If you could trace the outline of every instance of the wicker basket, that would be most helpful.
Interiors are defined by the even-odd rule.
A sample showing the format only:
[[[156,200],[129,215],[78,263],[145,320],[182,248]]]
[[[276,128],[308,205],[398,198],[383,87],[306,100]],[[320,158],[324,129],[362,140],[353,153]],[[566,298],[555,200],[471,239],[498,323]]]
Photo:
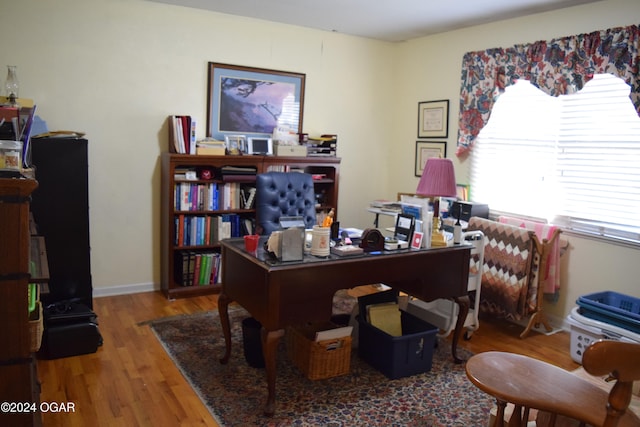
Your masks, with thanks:
[[[41,302],[37,300],[36,307],[29,316],[29,323],[31,342],[31,352],[37,352],[40,348],[42,340],[43,332],[43,310]]]
[[[315,331],[326,329],[325,325],[315,325],[301,328],[288,328],[287,333],[287,349],[288,355],[295,366],[297,366],[310,380],[325,379],[347,374],[350,370],[351,344],[351,336],[317,342],[312,338],[308,337],[312,332],[315,337]]]

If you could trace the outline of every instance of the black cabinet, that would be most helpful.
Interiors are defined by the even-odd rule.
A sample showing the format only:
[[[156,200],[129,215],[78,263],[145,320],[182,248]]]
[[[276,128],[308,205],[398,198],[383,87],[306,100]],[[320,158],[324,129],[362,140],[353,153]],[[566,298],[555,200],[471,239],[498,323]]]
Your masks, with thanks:
[[[63,300],[76,299],[92,309],[92,283],[90,261],[89,216],[88,173],[88,143],[87,139],[67,138],[37,138],[31,140],[32,148],[31,159],[35,169],[35,177],[38,182],[38,187],[32,194],[31,210],[40,235],[44,236],[47,249],[50,276],[49,285],[50,294],[41,296],[45,305]]]

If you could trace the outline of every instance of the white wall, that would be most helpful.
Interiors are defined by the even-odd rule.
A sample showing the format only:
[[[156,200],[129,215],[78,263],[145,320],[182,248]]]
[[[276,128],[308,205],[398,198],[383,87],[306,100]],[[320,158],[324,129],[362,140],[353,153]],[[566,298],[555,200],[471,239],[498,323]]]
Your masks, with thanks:
[[[640,3],[635,0],[611,0],[447,33],[395,44],[138,0],[22,0],[3,4],[0,16],[0,33],[5,41],[0,49],[0,64],[18,65],[22,96],[36,100],[40,114],[51,130],[70,129],[86,132],[89,141],[92,271],[96,295],[158,286],[160,279],[160,181],[159,154],[167,149],[166,117],[171,114],[190,114],[200,121],[199,137],[205,136],[207,61],[302,72],[306,74],[304,132],[339,134],[338,155],[343,158],[340,187],[340,221],[358,227],[370,226],[373,218],[364,211],[370,200],[383,197],[394,198],[397,191],[414,191],[418,179],[413,175],[418,101],[450,99],[448,154],[455,161],[459,182],[467,182],[468,161],[455,160],[460,64],[464,52],[631,24],[640,16]],[[562,317],[573,305],[576,295],[608,288],[639,296],[630,266],[639,251],[570,237],[572,249],[568,257],[566,297],[549,310]]]
[[[393,92],[390,56],[393,45],[359,38],[137,0],[63,0],[52,2],[27,0],[4,3],[0,15],[0,29],[4,42],[0,51],[0,64],[17,65],[21,85],[20,96],[35,99],[41,116],[52,130],[70,129],[86,132],[89,140],[90,220],[93,283],[97,294],[114,291],[113,287],[126,286],[137,289],[160,283],[160,177],[159,154],[167,149],[166,116],[173,114],[190,114],[200,122],[199,138],[205,136],[207,92],[207,65],[209,61],[306,73],[304,130],[310,134],[335,133],[339,135],[338,155],[342,157],[340,216],[354,223],[368,202],[390,183],[386,169],[366,176],[370,164],[385,164],[392,128],[390,113]]]

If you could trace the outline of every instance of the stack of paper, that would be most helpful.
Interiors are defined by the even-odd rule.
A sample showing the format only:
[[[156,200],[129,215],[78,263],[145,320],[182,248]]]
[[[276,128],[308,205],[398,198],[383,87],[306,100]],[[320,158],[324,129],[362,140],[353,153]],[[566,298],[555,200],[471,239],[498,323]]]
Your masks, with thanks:
[[[394,302],[390,302],[388,303],[375,304],[367,306],[367,316],[370,324],[387,333],[392,336],[402,336],[401,315],[398,304]]]
[[[316,332],[315,341],[317,342],[346,337],[352,334],[353,326],[346,326],[344,327],[340,327]]]

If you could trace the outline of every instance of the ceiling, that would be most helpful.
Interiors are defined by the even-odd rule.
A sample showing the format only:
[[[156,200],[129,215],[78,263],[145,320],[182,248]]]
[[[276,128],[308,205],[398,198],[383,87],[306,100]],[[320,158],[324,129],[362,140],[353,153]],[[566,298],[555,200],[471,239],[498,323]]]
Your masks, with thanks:
[[[555,10],[581,4],[591,3],[599,0],[151,0],[157,2],[171,4],[270,21],[392,42],[398,42],[429,35],[509,18],[519,17],[541,12]]]

